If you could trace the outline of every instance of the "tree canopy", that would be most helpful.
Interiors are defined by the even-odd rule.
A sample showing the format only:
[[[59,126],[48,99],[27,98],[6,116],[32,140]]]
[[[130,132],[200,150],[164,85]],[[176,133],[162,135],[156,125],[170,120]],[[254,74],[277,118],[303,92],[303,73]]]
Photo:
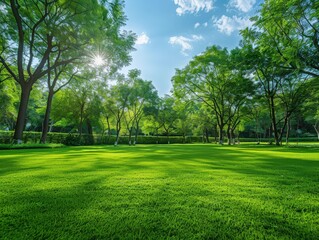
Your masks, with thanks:
[[[40,142],[45,143],[49,131],[76,133],[80,138],[88,134],[92,140],[95,133],[110,139],[114,135],[114,145],[119,144],[122,135],[127,136],[129,145],[137,144],[140,135],[165,136],[168,144],[172,135],[181,136],[185,143],[188,136],[197,136],[202,138],[203,142],[211,142],[235,144],[240,137],[255,137],[258,143],[261,138],[280,146],[285,138],[287,143],[290,136],[299,136],[301,131],[305,136],[319,135],[318,100],[319,78],[319,10],[318,0],[265,0],[256,16],[252,18],[254,25],[241,31],[242,40],[237,48],[229,49],[214,45],[208,46],[206,50],[194,57],[182,69],[177,69],[173,77],[171,94],[159,96],[150,79],[143,79],[141,71],[137,69],[122,71],[123,66],[129,66],[136,36],[132,31],[123,30],[127,20],[124,11],[124,1],[120,0],[65,1],[61,0],[22,1],[18,0],[6,0],[0,2],[0,32],[0,130],[14,130],[13,142],[18,143],[22,142],[24,130],[42,131]]]

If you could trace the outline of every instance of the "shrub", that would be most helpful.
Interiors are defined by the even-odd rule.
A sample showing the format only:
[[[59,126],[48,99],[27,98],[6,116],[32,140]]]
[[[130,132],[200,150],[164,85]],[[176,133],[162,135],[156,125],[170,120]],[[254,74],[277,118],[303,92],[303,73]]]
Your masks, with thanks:
[[[110,136],[97,134],[93,135],[83,134],[80,138],[79,134],[59,133],[53,132],[49,132],[47,138],[47,143],[63,144],[71,146],[90,145],[113,145],[116,139],[117,138],[113,135]],[[202,136],[189,136],[184,139],[182,136],[171,136],[167,138],[167,136],[143,136],[139,135],[137,139],[137,144],[167,144],[169,138],[169,142],[172,144],[177,143],[181,144],[186,143],[200,143],[205,142]],[[41,135],[41,132],[24,132],[23,142],[30,144],[39,143]],[[13,131],[0,131],[0,144],[8,144],[12,143],[13,137]],[[292,142],[314,142],[318,141],[317,137],[304,137],[302,138],[290,138],[289,141]],[[119,140],[119,144],[128,144],[129,140],[128,136],[121,136]],[[240,142],[257,142],[257,138],[240,138]],[[209,143],[215,143],[215,138],[211,137],[209,139]],[[268,138],[260,139],[261,142],[269,142]],[[227,138],[225,138],[224,142],[227,143]],[[282,140],[285,142],[285,139]]]

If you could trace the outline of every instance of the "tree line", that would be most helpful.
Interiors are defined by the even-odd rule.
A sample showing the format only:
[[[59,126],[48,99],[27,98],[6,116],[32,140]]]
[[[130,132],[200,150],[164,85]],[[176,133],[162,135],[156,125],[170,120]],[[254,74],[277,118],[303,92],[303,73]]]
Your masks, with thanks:
[[[270,121],[269,135],[273,136],[276,146],[281,144],[285,133],[288,142],[291,128],[291,121],[297,115],[301,114],[311,122],[318,135],[318,86],[319,66],[318,62],[319,52],[319,8],[318,1],[298,0],[285,1],[265,0],[257,16],[252,19],[254,23],[253,27],[241,31],[242,39],[240,46],[230,51],[216,46],[209,47],[206,51],[196,57],[182,70],[177,69],[173,80],[175,96],[185,100],[201,102],[213,114],[219,129],[219,143],[223,142],[225,131],[230,144],[234,135],[234,131],[248,115],[255,116],[256,132],[264,118]]]
[[[262,5],[252,27],[241,31],[242,39],[238,47],[231,50],[217,46],[210,46],[202,53],[195,57],[182,69],[177,69],[172,81],[173,87],[171,94],[160,97],[151,82],[141,78],[141,72],[137,69],[130,70],[126,76],[118,71],[131,62],[130,52],[134,49],[135,33],[121,30],[126,20],[123,8],[125,3],[119,0],[107,1],[61,1],[57,0],[27,1],[10,0],[1,2],[0,73],[0,128],[14,130],[14,141],[20,144],[24,130],[42,131],[40,142],[45,144],[48,131],[75,132],[80,135],[97,133],[116,136],[116,146],[122,133],[129,136],[129,144],[136,144],[138,134],[166,135],[168,143],[170,135],[202,135],[208,142],[208,137],[213,135],[221,145],[227,137],[228,144],[234,144],[239,132],[252,131],[256,138],[271,137],[276,145],[280,145],[284,139],[288,142],[289,136],[304,127],[306,132],[315,131],[319,135],[318,81],[319,71],[318,59],[319,55],[319,7],[316,0],[294,0],[284,1],[266,0]],[[98,56],[106,61],[93,67],[92,61]]]

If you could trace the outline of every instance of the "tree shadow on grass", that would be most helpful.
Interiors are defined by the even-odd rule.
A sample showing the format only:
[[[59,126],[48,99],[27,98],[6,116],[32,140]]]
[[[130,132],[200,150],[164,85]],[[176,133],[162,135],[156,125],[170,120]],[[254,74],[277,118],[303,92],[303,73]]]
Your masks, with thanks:
[[[318,214],[318,206],[315,202],[318,186],[318,161],[289,157],[278,157],[271,152],[249,152],[249,148],[233,148],[204,145],[188,147],[183,145],[153,146],[141,146],[128,151],[128,147],[118,148],[72,148],[47,153],[49,161],[33,159],[44,151],[32,151],[24,155],[25,159],[8,159],[12,173],[16,173],[11,179],[18,182],[11,184],[12,193],[9,188],[0,201],[0,238],[17,239],[35,238],[40,239],[109,239],[119,238],[136,239],[180,238],[227,239],[264,238],[268,236],[275,238],[283,238],[314,239],[319,233],[315,218]],[[21,168],[39,164],[38,168],[24,170],[32,175],[21,176]],[[294,153],[304,153],[297,149]],[[18,161],[30,161],[30,164]]]

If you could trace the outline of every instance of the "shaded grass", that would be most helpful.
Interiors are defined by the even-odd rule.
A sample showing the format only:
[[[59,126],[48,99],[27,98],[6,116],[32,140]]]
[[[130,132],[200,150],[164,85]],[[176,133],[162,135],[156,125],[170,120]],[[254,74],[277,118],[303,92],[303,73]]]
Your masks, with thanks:
[[[78,147],[55,149],[41,149],[6,151],[0,151],[0,239],[232,239],[319,239],[319,148],[311,147],[276,148],[264,145],[242,145],[234,147],[211,145],[143,145],[135,147]]]
[[[11,150],[20,149],[30,149],[47,148],[60,148],[65,146],[62,144],[55,144],[51,143],[49,144],[0,144],[0,150],[8,150],[13,149]]]

